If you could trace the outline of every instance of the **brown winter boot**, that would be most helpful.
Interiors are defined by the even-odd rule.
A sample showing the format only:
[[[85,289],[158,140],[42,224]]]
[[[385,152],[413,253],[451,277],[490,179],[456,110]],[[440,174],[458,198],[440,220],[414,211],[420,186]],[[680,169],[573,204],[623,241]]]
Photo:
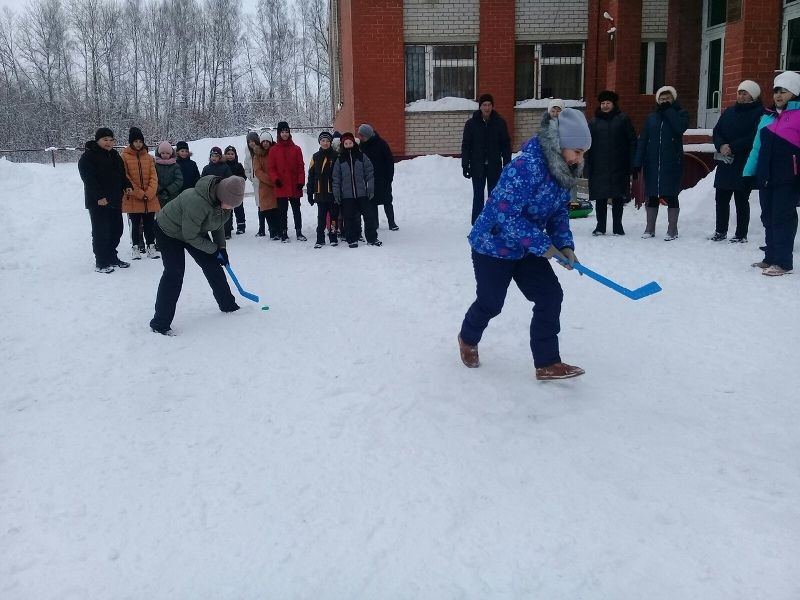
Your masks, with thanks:
[[[476,368],[480,366],[478,351],[477,345],[473,346],[469,345],[464,342],[459,333],[458,341],[461,359],[464,365],[470,368]]]
[[[586,372],[580,367],[570,365],[562,362],[559,362],[545,367],[536,368],[536,379],[542,381],[564,379],[580,376]]]

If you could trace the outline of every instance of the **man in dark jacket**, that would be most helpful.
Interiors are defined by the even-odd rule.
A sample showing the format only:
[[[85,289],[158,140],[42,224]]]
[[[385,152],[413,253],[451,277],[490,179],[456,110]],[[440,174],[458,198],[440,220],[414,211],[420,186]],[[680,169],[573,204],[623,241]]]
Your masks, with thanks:
[[[173,335],[171,325],[182,288],[185,269],[185,250],[202,269],[211,289],[221,312],[234,312],[240,308],[230,290],[223,268],[228,262],[224,236],[224,224],[235,207],[241,205],[244,195],[245,179],[237,176],[226,178],[208,176],[200,178],[194,188],[185,191],[165,206],[158,214],[155,229],[164,269],[158,288],[154,316],[150,322],[151,331],[169,336]]]
[[[750,212],[749,198],[752,186],[745,182],[743,171],[752,147],[763,109],[760,99],[760,86],[753,81],[745,80],[738,85],[736,103],[723,112],[713,130],[713,142],[718,154],[715,156],[716,164],[715,183],[716,223],[714,235],[709,238],[713,241],[721,241],[726,239],[730,214],[730,201],[733,194],[736,210],[736,230],[731,242],[746,242],[749,228]]]
[[[360,141],[360,149],[371,161],[374,169],[375,189],[375,195],[372,201],[374,209],[373,218],[377,228],[378,222],[378,205],[383,204],[390,231],[395,231],[399,229],[395,221],[393,202],[392,185],[394,173],[394,157],[388,144],[368,123],[363,123],[358,127],[357,134]]]
[[[503,166],[511,161],[510,139],[506,123],[495,110],[492,94],[482,94],[478,100],[479,108],[465,124],[461,146],[463,176],[472,179],[473,187],[473,202],[471,223],[474,224],[484,206],[484,188],[488,185],[488,193],[491,194],[499,178]]]
[[[177,163],[181,169],[183,177],[183,182],[181,192],[189,188],[193,188],[200,177],[200,173],[197,164],[190,158],[191,154],[189,148],[188,143],[184,141],[179,141],[176,145],[176,149]]]
[[[607,222],[607,206],[609,198],[612,203],[612,230],[614,235],[625,235],[622,223],[623,207],[630,193],[630,179],[633,156],[636,149],[636,132],[628,116],[618,108],[619,96],[615,91],[603,90],[598,97],[600,105],[589,125],[592,139],[592,146],[585,156],[584,176],[588,179],[590,200],[595,201],[597,225],[592,235],[605,235]]]
[[[130,267],[129,263],[120,260],[117,254],[117,248],[123,232],[123,222],[121,210],[123,194],[133,188],[126,176],[123,160],[114,148],[114,133],[110,128],[98,128],[94,139],[86,142],[84,152],[78,161],[78,169],[85,188],[85,206],[89,211],[92,229],[92,244],[96,262],[95,271],[102,273],[112,273],[116,267],[123,268]]]
[[[660,203],[666,203],[668,207],[668,226],[665,241],[675,240],[678,236],[677,226],[679,213],[678,195],[681,190],[683,151],[682,137],[688,126],[688,112],[678,104],[676,89],[670,86],[664,86],[658,90],[655,96],[657,101],[656,110],[649,115],[640,136],[633,168],[635,177],[642,169],[645,179],[645,188],[647,197],[646,210],[647,225],[642,238],[651,238],[655,236],[655,228]]]

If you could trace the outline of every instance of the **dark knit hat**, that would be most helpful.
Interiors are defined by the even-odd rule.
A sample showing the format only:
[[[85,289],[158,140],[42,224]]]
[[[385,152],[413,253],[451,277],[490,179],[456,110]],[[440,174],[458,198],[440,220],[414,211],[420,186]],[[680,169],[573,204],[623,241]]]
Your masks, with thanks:
[[[142,131],[137,127],[131,127],[129,131],[129,144],[132,144],[136,140],[141,140],[144,144],[144,137]]]
[[[341,133],[338,131],[336,129],[333,133],[333,139],[340,139],[341,137]]]
[[[355,137],[353,133],[351,132],[346,132],[342,134],[341,135],[341,141],[342,145],[344,144],[345,140],[350,139],[355,145]]]
[[[284,130],[290,131],[290,128],[288,122],[284,121],[282,121],[277,124],[277,128],[276,129],[278,133],[279,133]]]
[[[616,105],[619,100],[619,96],[616,92],[609,90],[604,90],[599,93],[598,98],[599,102],[609,101]]]
[[[105,137],[114,138],[114,133],[110,128],[104,127],[100,127],[102,128],[98,128],[95,134],[95,142]]]
[[[368,139],[372,138],[375,134],[373,127],[366,123],[362,123],[358,128],[358,134],[362,135]]]
[[[494,104],[494,100],[492,95],[490,94],[483,94],[478,98],[478,102],[479,106],[483,103],[486,102],[490,102],[493,106]]]
[[[230,176],[219,181],[216,186],[216,196],[219,201],[232,208],[238,207],[242,204],[245,190],[245,179],[239,176]]]
[[[215,146],[211,148],[210,153],[209,155],[213,155],[216,154],[220,156],[222,156],[222,151],[219,147]]]
[[[332,142],[333,138],[333,136],[328,131],[324,131],[319,134],[318,138],[318,142],[320,142],[324,139],[328,139],[327,140]]]
[[[225,149],[225,153],[227,154],[228,152],[232,150],[238,161],[238,153],[236,148],[232,145],[228,145]]]
[[[176,152],[185,149],[185,150],[189,150],[188,142],[184,141],[178,141],[176,145]]]

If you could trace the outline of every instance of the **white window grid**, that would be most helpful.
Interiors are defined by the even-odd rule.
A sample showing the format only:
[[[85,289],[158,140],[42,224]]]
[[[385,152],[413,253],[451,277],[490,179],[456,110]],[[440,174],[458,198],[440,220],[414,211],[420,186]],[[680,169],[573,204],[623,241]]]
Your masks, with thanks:
[[[473,44],[462,44],[434,45],[412,44],[413,46],[425,46],[425,100],[434,100],[434,69],[438,67],[471,67],[473,70],[473,90],[477,90],[477,46]],[[434,53],[434,48],[451,47],[462,47],[465,46],[472,46],[472,58],[460,59],[435,59],[433,55]]]

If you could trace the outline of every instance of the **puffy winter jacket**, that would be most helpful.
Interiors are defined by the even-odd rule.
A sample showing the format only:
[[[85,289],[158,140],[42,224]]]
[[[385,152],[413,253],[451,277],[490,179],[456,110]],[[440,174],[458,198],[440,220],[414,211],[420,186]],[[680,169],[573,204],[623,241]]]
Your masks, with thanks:
[[[197,164],[189,158],[185,159],[177,158],[177,163],[181,169],[183,178],[183,182],[181,191],[194,187],[197,181],[200,177],[200,173]]]
[[[233,174],[229,166],[224,160],[220,159],[215,163],[209,162],[202,171],[201,177],[211,176],[216,176],[224,178],[229,177]]]
[[[374,192],[374,172],[372,164],[368,157],[365,156],[355,147],[349,150],[342,148],[340,155],[333,167],[333,192],[336,204],[341,204],[343,199],[366,198],[372,199]]]
[[[158,198],[162,208],[179,194],[183,187],[183,177],[182,170],[173,157],[170,162],[160,159],[156,159],[156,170],[158,178]]]
[[[585,155],[584,177],[588,178],[589,188],[589,198],[594,199],[620,198],[629,196],[631,169],[636,148],[636,132],[628,116],[615,107],[609,114],[598,110],[589,124],[592,140],[591,148]]]
[[[314,154],[309,165],[307,189],[308,200],[322,203],[334,201],[333,190],[333,168],[338,156],[337,152],[330,148],[326,150],[320,150]]]
[[[214,176],[206,176],[199,179],[195,187],[184,191],[176,198],[167,204],[157,217],[157,222],[162,231],[170,237],[187,243],[208,254],[215,254],[219,248],[225,248],[225,238],[224,225],[232,211],[222,208],[215,195],[215,187],[222,178]],[[207,237],[210,232],[213,238],[213,242]]]
[[[744,176],[756,176],[759,188],[763,188],[784,185],[794,185],[800,187],[800,101],[791,101],[779,114],[774,107],[768,108],[760,121],[752,150],[744,169]]]
[[[463,132],[461,151],[462,155],[462,168],[470,171],[473,176],[485,176],[487,167],[496,173],[511,160],[510,135],[505,121],[494,109],[490,114],[488,121],[484,121],[481,111],[477,110],[470,119],[466,121]]]
[[[160,206],[157,196],[158,182],[154,159],[145,147],[138,151],[128,145],[122,152],[122,158],[125,165],[126,176],[132,185],[132,191],[124,196],[122,204],[122,211],[126,213],[138,213],[159,212]]]
[[[279,139],[275,144],[271,146],[269,152],[268,169],[271,180],[275,183],[275,194],[277,198],[299,198],[303,195],[300,186],[305,185],[305,168],[301,149],[295,144],[290,136],[287,140]]]
[[[568,206],[574,179],[560,153],[556,127],[543,131],[523,144],[521,153],[505,166],[495,187],[468,237],[472,249],[481,254],[504,259],[520,259],[530,253],[541,257],[552,245],[559,249],[568,247],[574,249],[574,243],[569,224]]]
[[[728,108],[723,112],[713,130],[713,142],[718,152],[723,144],[730,145],[734,161],[730,164],[722,162],[716,163],[715,187],[724,190],[742,190],[745,186],[743,179],[743,170],[752,149],[760,118],[764,109],[759,101],[743,104],[737,103]]]
[[[375,189],[374,200],[376,204],[383,204],[392,201],[392,185],[394,174],[394,158],[388,143],[375,132],[373,136],[360,144],[359,149],[362,153],[370,159],[374,169]]]
[[[254,175],[259,184],[257,188],[259,196],[258,200],[259,210],[269,210],[277,208],[277,199],[275,193],[275,186],[269,174],[268,169],[269,154],[272,148],[265,152],[261,149],[255,154],[253,165]]]
[[[79,173],[84,183],[85,197],[85,205],[87,209],[97,206],[97,201],[103,198],[107,200],[109,204],[117,209],[121,208],[123,191],[131,186],[126,176],[124,163],[115,149],[104,151],[94,140],[86,141],[84,152],[79,159],[78,166]]]

